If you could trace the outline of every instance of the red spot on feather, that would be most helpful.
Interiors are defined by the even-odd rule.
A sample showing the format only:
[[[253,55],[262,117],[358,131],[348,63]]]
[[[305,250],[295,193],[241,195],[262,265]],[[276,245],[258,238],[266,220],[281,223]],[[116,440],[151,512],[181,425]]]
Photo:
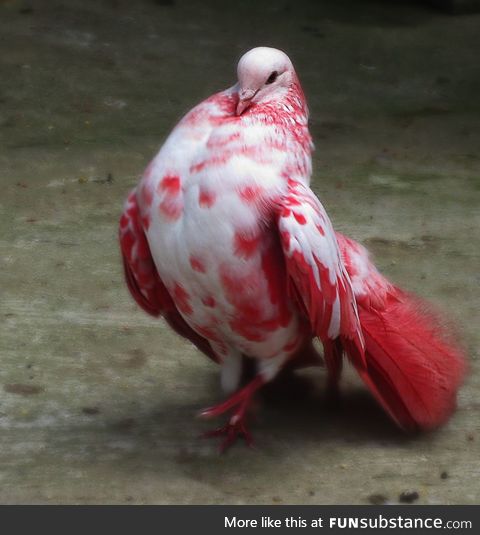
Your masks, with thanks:
[[[165,217],[169,219],[174,220],[178,219],[181,215],[183,210],[183,203],[179,202],[175,200],[166,199],[160,203],[159,207],[160,211]]]
[[[216,304],[216,303],[215,299],[211,296],[207,296],[202,299],[202,303],[206,306],[210,308],[214,308]]]
[[[234,306],[237,315],[254,323],[261,320],[261,310],[260,305],[255,298],[258,294],[261,279],[259,273],[253,270],[249,275],[239,276],[234,276],[228,268],[223,267],[220,271],[221,282],[225,292],[225,296],[229,302]]]
[[[246,339],[250,341],[260,342],[265,340],[265,335],[261,332],[256,327],[251,321],[242,317],[233,319],[229,323],[232,330]]]
[[[305,225],[307,221],[304,215],[296,212],[293,212],[293,214],[297,222],[301,225]]]
[[[239,232],[236,232],[234,238],[234,251],[236,255],[245,258],[249,258],[256,252],[260,245],[260,236],[247,236]]]
[[[319,232],[322,236],[325,236],[325,232],[322,226],[318,225],[316,225],[316,227]]]
[[[170,195],[176,195],[180,192],[181,184],[179,176],[175,175],[165,175],[159,184],[159,192],[165,192]]]
[[[248,185],[243,187],[239,191],[239,195],[242,201],[248,203],[252,203],[258,200],[263,192],[263,188],[257,185],[252,186]]]
[[[298,206],[302,204],[298,199],[292,196],[290,196],[286,198],[285,204],[289,206]]]
[[[197,163],[190,167],[191,174],[203,171],[205,168],[214,166],[216,167],[224,165],[229,162],[231,158],[240,156],[251,159],[256,162],[264,164],[270,161],[266,159],[268,154],[263,148],[256,145],[251,145],[247,146],[243,146],[236,148],[226,148],[220,151],[213,156]]]
[[[216,199],[216,194],[205,189],[200,189],[199,196],[199,204],[200,206],[205,208],[209,208],[215,203]]]
[[[227,145],[233,141],[240,139],[240,135],[239,131],[234,133],[227,136],[219,136],[212,138],[209,139],[207,143],[207,147],[210,148],[218,148],[223,147]]]
[[[205,273],[206,271],[204,264],[197,257],[191,256],[190,259],[190,264],[193,270],[194,270],[200,273]]]

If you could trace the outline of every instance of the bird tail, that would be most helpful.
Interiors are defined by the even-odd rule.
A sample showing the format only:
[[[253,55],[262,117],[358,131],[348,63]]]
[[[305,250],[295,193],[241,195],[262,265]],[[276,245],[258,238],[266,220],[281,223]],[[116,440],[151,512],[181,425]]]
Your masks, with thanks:
[[[365,340],[365,359],[362,364],[360,359],[354,357],[356,350],[352,347],[345,347],[363,380],[383,407],[400,426],[407,431],[424,430],[435,428],[446,421],[455,409],[457,391],[462,383],[466,370],[466,361],[462,348],[445,324],[441,316],[428,305],[417,298],[394,287],[392,292],[387,299],[385,308],[381,310],[359,305],[359,317]]]

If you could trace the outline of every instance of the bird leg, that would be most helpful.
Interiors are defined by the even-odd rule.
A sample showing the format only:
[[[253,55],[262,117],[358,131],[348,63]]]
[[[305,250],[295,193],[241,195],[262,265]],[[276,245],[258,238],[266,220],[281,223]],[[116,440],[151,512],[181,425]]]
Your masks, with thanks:
[[[251,435],[246,426],[246,413],[249,406],[256,391],[264,385],[266,381],[258,374],[254,379],[245,386],[236,392],[224,402],[201,411],[200,416],[206,418],[211,418],[219,416],[229,411],[235,409],[227,424],[204,434],[203,437],[209,438],[210,437],[224,436],[225,438],[220,447],[222,453],[228,449],[235,441],[238,436],[242,436],[249,447],[253,445],[253,440]]]
[[[340,400],[339,382],[341,377],[342,369],[342,347],[339,340],[334,340],[336,341],[324,343],[324,358],[327,370],[327,403],[336,406]]]

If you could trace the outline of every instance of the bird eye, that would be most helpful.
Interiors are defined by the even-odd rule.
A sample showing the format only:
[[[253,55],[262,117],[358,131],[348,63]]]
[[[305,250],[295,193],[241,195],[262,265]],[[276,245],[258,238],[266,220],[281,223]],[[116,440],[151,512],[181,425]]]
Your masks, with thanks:
[[[273,71],[270,75],[266,81],[266,85],[272,84],[276,80],[278,76],[278,72],[277,71]]]

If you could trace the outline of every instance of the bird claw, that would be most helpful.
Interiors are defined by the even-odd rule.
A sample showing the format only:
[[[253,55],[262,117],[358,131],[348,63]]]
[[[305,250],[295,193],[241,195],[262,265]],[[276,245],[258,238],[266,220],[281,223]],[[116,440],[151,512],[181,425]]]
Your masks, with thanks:
[[[236,419],[234,415],[227,424],[216,429],[206,432],[201,435],[204,438],[225,437],[219,446],[220,453],[225,453],[234,443],[238,437],[242,437],[248,447],[253,448],[254,442],[251,433],[249,432],[243,419]]]
[[[252,436],[246,427],[246,414],[253,395],[265,382],[262,377],[258,376],[244,387],[235,393],[223,403],[206,409],[201,412],[199,416],[206,418],[216,417],[234,409],[234,413],[227,424],[221,427],[201,435],[205,438],[224,436],[226,437],[220,446],[220,452],[223,453],[232,445],[239,436],[243,438],[249,447],[253,447],[253,440]]]

